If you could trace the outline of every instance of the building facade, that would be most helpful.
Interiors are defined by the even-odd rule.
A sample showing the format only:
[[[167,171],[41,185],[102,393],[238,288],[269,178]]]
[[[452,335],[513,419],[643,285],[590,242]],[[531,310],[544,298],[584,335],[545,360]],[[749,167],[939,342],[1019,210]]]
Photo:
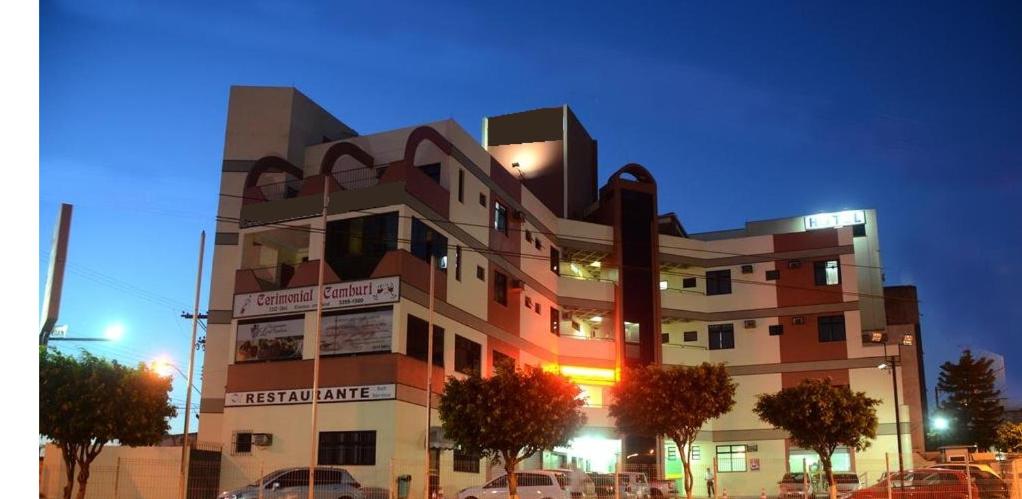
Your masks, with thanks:
[[[436,400],[445,378],[476,370],[486,374],[503,358],[562,372],[581,386],[586,396],[587,426],[568,447],[536,457],[527,466],[574,466],[601,472],[651,451],[668,477],[681,474],[674,445],[620,437],[607,413],[605,392],[626,365],[724,362],[739,386],[734,411],[707,424],[694,448],[696,470],[717,466],[720,486],[737,495],[773,490],[782,474],[816,458],[811,452],[791,446],[783,433],[758,420],[751,411],[757,394],[777,391],[807,378],[827,378],[882,400],[877,441],[863,453],[840,448],[834,462],[844,470],[880,475],[886,454],[897,450],[891,373],[876,367],[903,350],[903,335],[888,334],[875,210],[854,210],[748,223],[740,229],[690,235],[673,213],[659,213],[657,180],[639,164],[623,166],[598,187],[597,144],[567,105],[484,119],[481,145],[452,120],[361,136],[293,88],[234,87],[231,91],[221,180],[198,439],[224,444],[223,473],[259,462],[263,469],[308,465],[311,445],[316,445],[320,463],[345,465],[355,476],[379,476],[396,461],[426,463],[425,440],[440,444],[442,436],[426,429],[426,391]],[[907,363],[898,368],[903,455],[911,462],[921,419],[922,372],[903,376]],[[486,480],[486,464],[456,451],[438,449],[431,455],[448,494]],[[320,261],[325,260],[318,425],[314,438],[309,421]],[[434,337],[432,387],[426,388],[430,283],[432,276]],[[906,400],[904,376],[921,388]],[[325,223],[323,217],[324,188],[328,189]]]

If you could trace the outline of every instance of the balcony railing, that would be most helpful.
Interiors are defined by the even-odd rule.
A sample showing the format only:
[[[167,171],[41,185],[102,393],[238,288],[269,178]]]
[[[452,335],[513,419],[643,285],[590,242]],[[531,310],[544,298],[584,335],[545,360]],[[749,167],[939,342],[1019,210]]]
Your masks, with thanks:
[[[302,186],[303,180],[296,178],[289,178],[288,180],[281,182],[265,184],[256,187],[262,195],[265,201],[272,201],[293,198],[298,196]]]
[[[364,168],[358,168],[333,172],[332,175],[334,179],[344,190],[355,190],[374,186],[378,184],[386,171],[387,167]]]

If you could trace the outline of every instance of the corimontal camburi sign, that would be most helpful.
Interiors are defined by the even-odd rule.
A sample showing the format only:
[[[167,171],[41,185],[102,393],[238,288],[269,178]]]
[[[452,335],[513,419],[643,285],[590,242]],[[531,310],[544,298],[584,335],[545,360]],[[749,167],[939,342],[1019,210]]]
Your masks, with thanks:
[[[316,306],[317,286],[304,287],[235,295],[233,317],[238,318],[314,310]],[[400,281],[398,276],[323,285],[323,305],[324,309],[364,306],[397,302],[400,296]]]

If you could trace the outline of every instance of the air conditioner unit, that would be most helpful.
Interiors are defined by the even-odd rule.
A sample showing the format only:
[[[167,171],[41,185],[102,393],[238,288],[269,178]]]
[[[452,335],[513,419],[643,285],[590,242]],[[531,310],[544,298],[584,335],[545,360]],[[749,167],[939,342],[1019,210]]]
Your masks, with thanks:
[[[516,221],[520,222],[524,221],[524,214],[523,212],[518,210],[514,210],[513,215],[513,219]]]
[[[743,274],[749,274],[753,273],[753,265],[747,265],[742,265],[741,270]]]
[[[788,268],[791,269],[796,269],[801,267],[801,261],[799,260],[789,260],[788,263]]]
[[[755,328],[756,326],[756,320],[752,319],[748,320],[744,320],[744,327],[747,329]]]
[[[794,325],[804,325],[805,323],[805,318],[801,316],[797,316],[792,318],[794,319],[792,320]]]
[[[524,283],[522,280],[518,279],[513,279],[512,281],[511,288],[515,290],[520,290],[524,289]]]
[[[256,446],[266,447],[272,445],[273,435],[269,433],[252,433],[252,444]]]

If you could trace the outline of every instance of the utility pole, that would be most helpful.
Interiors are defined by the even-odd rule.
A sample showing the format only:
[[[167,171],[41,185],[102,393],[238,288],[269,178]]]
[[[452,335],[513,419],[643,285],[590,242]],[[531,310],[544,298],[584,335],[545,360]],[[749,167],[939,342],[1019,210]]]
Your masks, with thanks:
[[[318,417],[318,399],[320,360],[320,346],[322,327],[323,292],[325,273],[326,243],[327,211],[329,200],[329,176],[325,174],[323,188],[321,221],[323,230],[322,234],[321,251],[318,271],[317,302],[316,315],[315,338],[313,346],[313,380],[311,392],[311,426],[309,442],[310,447],[308,487],[308,499],[314,499],[315,478],[314,473],[317,464],[318,450],[317,425]]]
[[[192,330],[189,348],[189,360],[187,376],[186,399],[183,434],[180,482],[179,488],[181,499],[185,499],[187,495],[187,484],[189,453],[189,439],[191,408],[196,340],[199,311],[205,239],[205,231],[201,231],[200,236],[198,264],[192,321]]]
[[[42,304],[44,308],[41,316],[39,342],[41,346],[47,346],[58,317],[62,292],[73,206],[62,202],[57,219],[52,240],[47,278]]]
[[[431,401],[432,395],[431,390],[433,361],[433,345],[434,297],[434,260],[432,248],[432,241],[427,245],[429,257],[428,264],[429,278],[427,342],[426,399],[425,464],[425,488],[424,499],[431,499],[431,452],[430,443],[431,421]]]

